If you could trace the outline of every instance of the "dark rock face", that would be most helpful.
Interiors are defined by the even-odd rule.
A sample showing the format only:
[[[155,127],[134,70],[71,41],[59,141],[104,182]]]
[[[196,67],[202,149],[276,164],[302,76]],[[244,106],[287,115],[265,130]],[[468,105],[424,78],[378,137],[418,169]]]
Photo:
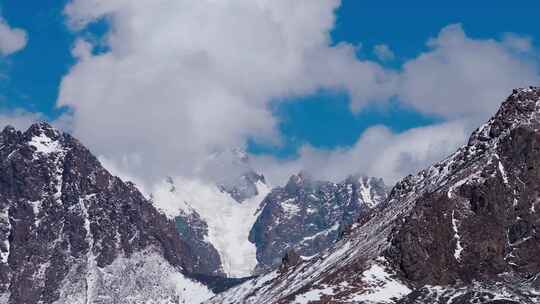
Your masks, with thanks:
[[[201,267],[197,270],[197,274],[202,276],[209,277],[215,276],[224,277],[225,275],[222,270],[221,261],[218,253],[214,246],[206,241],[208,234],[208,225],[194,209],[184,210],[178,209],[178,215],[174,217],[174,222],[178,233],[183,241],[188,245],[196,259],[200,263]],[[165,182],[169,188],[168,191],[172,193],[178,190],[173,178],[168,177]],[[151,200],[154,200],[153,195]]]
[[[468,143],[446,159],[414,175],[407,176],[393,188],[387,200],[376,207],[370,214],[351,226],[340,241],[317,257],[306,261],[283,273],[272,272],[216,297],[212,303],[288,303],[298,299],[308,303],[400,303],[405,304],[456,303],[540,303],[539,275],[540,271],[540,237],[537,233],[540,223],[539,207],[540,193],[540,88],[518,89],[504,102],[495,116],[473,133]]]
[[[222,269],[220,257],[216,249],[205,240],[208,235],[208,226],[204,220],[200,216],[194,209],[190,214],[182,213],[175,218],[175,222],[177,230],[181,238],[189,245],[202,267],[198,269],[198,274],[209,276],[217,276],[221,277],[225,276]]]
[[[275,268],[280,265],[281,259],[288,250],[293,250],[303,256],[313,256],[332,245],[338,238],[343,229],[380,202],[386,199],[386,187],[380,179],[361,177],[351,177],[341,183],[336,183],[312,180],[304,174],[292,176],[286,186],[273,189],[261,204],[263,208],[250,233],[249,240],[257,246],[258,272]]]
[[[299,264],[302,260],[301,256],[300,256],[293,250],[289,250],[285,255],[282,260],[280,267],[280,271],[285,271]]]
[[[494,280],[503,272],[520,274],[526,277],[540,272],[540,237],[536,232],[540,224],[540,218],[536,211],[540,191],[540,133],[536,129],[538,121],[534,120],[521,123],[520,115],[529,115],[536,120],[535,106],[539,98],[539,90],[517,91],[506,101],[486,129],[475,132],[460,158],[454,160],[456,174],[452,178],[454,185],[422,196],[405,223],[392,238],[392,246],[387,253],[399,266],[405,277],[418,284],[444,285],[459,282],[469,283],[480,278]]]
[[[150,202],[146,200],[132,184],[124,183],[104,170],[95,157],[75,139],[54,129],[45,123],[34,124],[24,134],[9,127],[0,134],[0,303],[52,303],[60,298],[65,302],[81,301],[84,294],[87,298],[103,296],[110,299],[99,303],[130,303],[114,296],[118,291],[106,290],[124,282],[116,282],[103,271],[112,267],[122,260],[129,261],[132,256],[142,256],[138,263],[133,265],[132,282],[136,280],[136,270],[146,263],[145,256],[156,256],[167,265],[157,262],[159,269],[170,269],[187,274],[201,272],[210,267],[205,261],[193,255],[192,251],[179,236],[173,223],[156,211]],[[173,299],[175,295],[167,295],[162,288],[161,299]],[[144,292],[159,294],[159,290],[149,288]],[[77,294],[79,286],[84,290]],[[74,298],[67,300],[71,292]],[[71,286],[65,290],[64,285]]]

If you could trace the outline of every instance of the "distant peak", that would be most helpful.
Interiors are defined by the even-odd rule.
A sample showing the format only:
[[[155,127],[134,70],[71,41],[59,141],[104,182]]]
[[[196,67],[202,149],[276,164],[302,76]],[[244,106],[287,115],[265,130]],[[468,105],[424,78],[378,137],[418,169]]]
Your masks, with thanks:
[[[9,125],[8,125],[6,126],[5,126],[2,132],[4,134],[8,134],[15,133],[17,131],[13,126]]]
[[[239,148],[233,148],[229,151],[234,155],[241,161],[246,163],[249,161],[249,157],[247,153],[243,149]]]
[[[53,153],[57,153],[63,151],[63,144],[61,139],[62,133],[58,130],[46,122],[39,122],[30,126],[27,131],[23,133],[23,137],[29,146],[33,147],[35,151],[41,154],[46,155]]]
[[[209,160],[216,161],[234,163],[245,165],[249,164],[249,156],[245,150],[238,148],[230,148],[226,149],[212,153],[209,157]]]
[[[486,142],[508,133],[507,131],[518,126],[528,125],[536,128],[540,126],[540,87],[531,87],[527,88],[520,88],[514,89],[512,93],[501,105],[498,111],[490,120],[475,131],[471,136],[469,142],[469,146],[478,142]]]
[[[35,123],[30,126],[25,133],[25,135],[29,137],[38,136],[44,135],[52,139],[57,139],[61,134],[61,132],[48,123],[44,121],[40,121],[40,122]]]
[[[308,174],[304,171],[300,171],[299,173],[295,174],[292,175],[289,179],[288,183],[291,183],[297,185],[302,185],[305,181],[310,179],[309,174]]]
[[[531,99],[532,95],[531,94],[535,95],[537,99],[540,91],[540,87],[532,86],[527,87],[529,88],[517,88],[513,90],[512,95],[514,97],[525,100],[526,99]]]

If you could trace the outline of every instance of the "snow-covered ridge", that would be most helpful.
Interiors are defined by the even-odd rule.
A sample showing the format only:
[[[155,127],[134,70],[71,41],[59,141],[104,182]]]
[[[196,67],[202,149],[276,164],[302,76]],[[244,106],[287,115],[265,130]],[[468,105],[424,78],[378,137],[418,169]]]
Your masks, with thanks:
[[[224,273],[230,277],[243,277],[251,275],[257,263],[255,245],[248,241],[249,232],[258,215],[259,204],[270,191],[269,187],[260,181],[256,181],[257,195],[247,199],[241,203],[237,202],[229,193],[222,191],[217,185],[200,180],[177,177],[173,179],[175,189],[171,188],[171,184],[165,182],[159,185],[154,189],[153,194],[155,205],[166,213],[168,217],[173,218],[183,213],[188,214],[195,212],[201,216],[208,226],[207,242],[215,247],[220,256]]]

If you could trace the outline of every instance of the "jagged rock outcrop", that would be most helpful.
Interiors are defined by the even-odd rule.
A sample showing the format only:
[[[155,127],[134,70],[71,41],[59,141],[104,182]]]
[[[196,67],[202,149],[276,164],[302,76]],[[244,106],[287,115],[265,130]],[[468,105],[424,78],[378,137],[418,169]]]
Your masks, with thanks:
[[[198,273],[210,276],[215,276],[224,277],[223,268],[221,262],[220,255],[213,245],[206,240],[209,234],[207,224],[195,210],[191,210],[193,211],[188,213],[182,211],[174,219],[177,231],[181,238],[187,243],[198,260],[205,261],[203,267],[200,267]]]
[[[369,216],[354,224],[338,243],[318,256],[293,267],[284,272],[274,271],[254,279],[215,297],[208,303],[400,303],[404,304],[437,303],[461,304],[470,303],[540,303],[540,245],[538,204],[540,199],[540,88],[515,89],[494,117],[473,133],[468,143],[446,159],[414,175],[406,177],[393,188],[387,200],[377,206]]]
[[[385,200],[387,195],[387,189],[381,179],[363,177],[351,177],[340,183],[314,180],[304,173],[300,173],[291,177],[285,187],[274,188],[261,204],[262,210],[250,233],[249,240],[257,246],[258,273],[276,268],[287,251],[292,250],[305,257],[313,256],[334,244],[346,227],[379,203]]]
[[[188,278],[191,274],[200,272],[207,268],[206,261],[195,255],[192,250],[180,237],[173,222],[157,211],[132,184],[123,182],[106,171],[89,151],[70,135],[61,133],[45,123],[33,124],[24,134],[8,126],[0,134],[0,303],[20,304],[47,303],[177,303],[186,299],[193,303],[203,300],[212,294],[206,287]]]

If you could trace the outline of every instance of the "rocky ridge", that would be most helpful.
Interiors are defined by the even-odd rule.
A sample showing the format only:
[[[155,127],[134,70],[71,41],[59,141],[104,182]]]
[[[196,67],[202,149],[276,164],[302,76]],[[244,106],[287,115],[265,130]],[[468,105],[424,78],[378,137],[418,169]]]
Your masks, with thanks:
[[[537,210],[540,199],[540,89],[535,87],[515,90],[502,105],[496,115],[471,135],[469,142],[452,155],[415,175],[407,176],[393,188],[387,200],[354,225],[338,243],[314,258],[267,273],[215,297],[209,303],[447,303],[540,303],[540,245],[538,231],[540,220]]]
[[[250,232],[249,240],[257,246],[258,273],[276,268],[287,251],[293,250],[297,254],[306,257],[313,256],[333,245],[344,230],[358,218],[367,213],[378,204],[386,199],[387,193],[386,187],[381,179],[371,178],[360,176],[352,176],[339,183],[315,180],[305,173],[292,176],[284,187],[274,188],[261,204],[262,209]]]
[[[195,302],[204,300],[213,294],[208,288],[189,278],[192,274],[204,272],[207,267],[206,261],[195,255],[185,241],[180,238],[173,223],[155,209],[132,184],[123,182],[106,171],[89,151],[70,135],[62,133],[45,123],[37,123],[23,133],[7,126],[0,134],[0,303],[141,303],[177,303],[181,301]]]

